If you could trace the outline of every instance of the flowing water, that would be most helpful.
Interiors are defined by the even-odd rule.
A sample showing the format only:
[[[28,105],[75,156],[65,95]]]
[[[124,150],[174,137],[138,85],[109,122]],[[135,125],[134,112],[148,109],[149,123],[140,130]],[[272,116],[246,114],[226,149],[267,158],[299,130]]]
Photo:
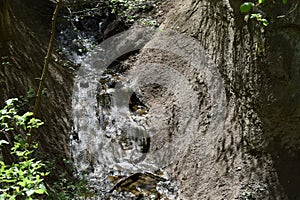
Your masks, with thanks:
[[[204,136],[201,143],[204,150],[200,156],[204,158],[210,156],[211,150],[205,147],[213,146],[218,133],[222,128],[221,122],[225,115],[223,111],[225,100],[222,82],[219,74],[213,63],[208,59],[201,45],[191,38],[186,37],[173,31],[157,30],[149,28],[140,28],[126,31],[109,38],[98,45],[94,39],[89,37],[76,39],[84,40],[83,47],[89,50],[87,55],[77,50],[73,54],[73,45],[67,54],[80,66],[74,83],[72,107],[74,127],[71,139],[71,151],[78,177],[87,179],[91,190],[96,193],[93,199],[179,199],[177,182],[167,175],[166,168],[178,160],[188,152],[189,145],[194,137],[201,129],[206,130],[210,133]],[[152,61],[136,64],[123,62],[121,58],[131,58],[141,49],[154,49],[174,55],[174,63],[167,58],[168,64]],[[62,48],[69,45],[74,34],[65,30],[60,33]],[[208,98],[209,105],[200,105],[204,98]],[[188,63],[190,70],[184,70],[183,65]],[[186,61],[176,63],[177,56]],[[148,89],[153,92],[146,92]],[[148,98],[143,97],[148,94]]]
[[[147,106],[140,101],[129,79],[122,75],[126,66],[113,62],[118,56],[106,57],[101,52],[103,47],[96,46],[103,35],[100,30],[104,22],[109,18],[105,17],[107,12],[106,8],[100,6],[99,13],[95,13],[97,17],[87,17],[82,18],[78,17],[72,8],[68,8],[69,13],[75,13],[75,15],[61,17],[74,21],[60,24],[59,38],[62,50],[69,59],[82,67],[78,70],[73,95],[73,107],[74,125],[71,138],[71,151],[78,177],[88,179],[90,190],[96,193],[94,199],[176,199],[176,185],[170,181],[166,173],[157,166],[143,162],[148,151],[151,143],[145,116],[148,110]],[[143,42],[135,48],[140,49],[149,38],[146,37],[141,40]],[[97,62],[101,62],[101,57],[108,60],[104,62],[103,66],[99,67]]]
[[[168,176],[161,167],[152,163],[144,162],[151,145],[151,136],[150,138],[151,127],[147,127],[147,117],[148,107],[139,99],[138,90],[130,78],[124,76],[127,66],[113,61],[120,55],[124,54],[124,52],[112,51],[113,53],[107,55],[106,43],[109,46],[114,45],[112,41],[108,40],[94,50],[85,58],[79,56],[77,62],[81,64],[75,83],[73,95],[73,106],[74,128],[71,140],[71,149],[74,162],[76,168],[79,176],[85,176],[89,182],[90,188],[97,193],[95,199],[177,199],[176,184],[169,180]],[[138,37],[142,43],[134,43],[138,46],[130,47],[133,51],[142,47],[149,39],[147,31],[142,38],[139,34]]]
[[[222,122],[225,116],[224,108],[225,100],[225,95],[220,77],[216,69],[206,56],[201,46],[192,39],[183,36],[173,31],[169,32],[162,32],[147,28],[142,29],[135,29],[120,33],[100,44],[83,59],[80,59],[81,65],[76,77],[73,94],[73,110],[74,128],[71,146],[74,162],[79,176],[84,176],[89,180],[90,186],[98,195],[96,199],[178,199],[178,191],[176,183],[168,175],[164,169],[187,153],[189,148],[189,144],[202,127],[209,132],[200,139],[203,151],[199,156],[205,158],[211,156],[211,149],[222,127]],[[185,72],[181,64],[139,63],[135,68],[125,62],[113,62],[123,56],[136,51],[142,48],[171,52],[188,60],[191,70]],[[161,89],[160,93],[151,93],[157,96],[150,102],[145,103],[142,96],[145,92],[145,88]],[[202,89],[203,81],[207,83],[207,97],[203,97]],[[210,103],[207,107],[200,104],[202,98],[210,98]],[[171,107],[166,103],[173,102]],[[152,41],[153,37],[158,38]]]

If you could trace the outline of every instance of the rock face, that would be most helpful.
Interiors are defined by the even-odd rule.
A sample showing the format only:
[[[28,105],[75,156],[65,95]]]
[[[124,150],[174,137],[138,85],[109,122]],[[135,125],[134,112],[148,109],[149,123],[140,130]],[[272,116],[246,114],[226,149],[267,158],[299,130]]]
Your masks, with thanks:
[[[171,66],[170,73],[175,70],[185,77],[190,88],[194,88],[197,98],[192,98],[184,93],[188,88],[179,79],[177,84],[182,84],[181,92],[175,91],[170,92],[159,84],[143,85],[141,90],[145,97],[144,101],[147,105],[151,105],[149,110],[150,122],[161,132],[156,136],[160,139],[153,145],[158,148],[168,142],[173,143],[172,138],[182,130],[184,122],[187,116],[183,115],[185,107],[181,100],[185,95],[187,104],[196,100],[199,107],[193,107],[195,113],[191,113],[198,121],[197,133],[193,135],[188,147],[184,154],[181,158],[177,157],[171,166],[167,167],[172,176],[180,181],[181,198],[186,199],[241,199],[245,198],[266,199],[286,199],[288,194],[290,199],[298,199],[299,195],[295,188],[299,180],[285,171],[291,171],[298,174],[297,166],[299,165],[296,157],[285,159],[276,156],[290,156],[289,151],[297,155],[299,144],[299,114],[299,75],[298,56],[299,39],[297,35],[299,31],[299,24],[295,19],[298,14],[297,3],[290,2],[285,9],[274,13],[274,18],[290,9],[294,9],[293,17],[285,19],[284,23],[278,22],[278,27],[271,27],[264,33],[257,24],[250,22],[246,25],[239,11],[240,2],[232,1],[201,1],[197,0],[185,1],[179,0],[167,17],[161,28],[170,28],[191,37],[196,38],[204,48],[207,54],[217,66],[224,80],[227,99],[225,124],[223,130],[207,130],[208,124],[214,123],[214,118],[210,116],[213,105],[208,91],[207,82],[197,80],[197,72],[191,66],[191,60],[184,61],[168,52],[151,50],[151,46],[142,51],[138,62],[132,70],[140,70],[145,63],[162,63]],[[148,74],[156,74],[164,76],[160,70],[150,69],[158,67],[150,66],[142,68],[139,76],[146,78]],[[279,154],[273,149],[281,149],[284,154]],[[160,35],[153,40],[159,40]],[[290,163],[283,167],[285,162]]]
[[[185,155],[170,170],[181,183],[182,198],[191,199],[225,199],[246,198],[249,194],[252,198],[263,199],[286,199],[279,184],[283,185],[290,199],[296,199],[300,197],[295,187],[300,181],[294,176],[290,176],[287,170],[299,174],[297,161],[296,157],[290,159],[275,159],[271,155],[278,155],[274,149],[279,148],[287,158],[290,151],[297,155],[299,144],[299,127],[298,106],[299,98],[299,69],[297,51],[299,44],[299,38],[295,35],[299,34],[299,22],[294,19],[300,14],[296,3],[291,3],[286,7],[278,6],[272,14],[274,18],[290,9],[294,9],[292,16],[287,16],[283,22],[279,21],[275,23],[279,27],[270,27],[271,32],[262,33],[258,27],[251,23],[247,25],[244,21],[239,11],[240,1],[204,1],[192,0],[190,1],[178,1],[174,11],[170,13],[162,27],[174,29],[197,39],[218,67],[225,82],[227,98],[227,114],[224,128],[218,135],[215,143],[208,146],[201,146],[201,140],[211,134],[210,132],[203,133],[199,131]],[[211,157],[201,157],[207,148],[211,148]],[[165,101],[161,104],[171,107],[172,102]],[[272,150],[268,152],[263,150],[266,145]],[[261,57],[267,55],[267,61]],[[289,164],[282,167],[287,160]],[[171,117],[170,122],[177,120]],[[277,171],[273,170],[276,165]],[[166,61],[168,56],[164,55]],[[189,66],[184,64],[184,68]],[[282,45],[278,46],[279,41]],[[265,52],[261,51],[265,48]]]
[[[39,3],[32,1],[10,1],[2,0],[0,4],[1,9],[0,14],[0,54],[1,58],[0,75],[0,89],[1,97],[0,95],[1,105],[9,98],[16,97],[25,96],[27,91],[31,88],[36,91],[37,89],[42,70],[45,55],[47,50],[50,34],[51,19],[54,8],[54,4],[47,1],[39,1]],[[71,124],[69,111],[70,111],[71,90],[73,77],[72,73],[59,64],[54,62],[55,59],[61,60],[58,54],[54,53],[50,64],[45,86],[45,94],[42,99],[41,106],[37,117],[43,120],[45,124],[36,134],[36,138],[40,143],[41,150],[50,154],[44,156],[51,160],[60,162],[60,166],[64,166],[62,159],[69,156],[69,149],[68,144],[70,128]],[[29,108],[32,111],[32,102]]]
[[[265,64],[266,84],[267,86],[262,90],[261,95],[262,102],[260,108],[261,116],[264,126],[265,137],[270,139],[268,141],[270,151],[281,158],[276,161],[276,166],[281,183],[284,187],[290,199],[299,199],[300,195],[297,188],[300,183],[298,174],[300,173],[299,148],[299,133],[300,127],[299,118],[300,92],[299,88],[300,84],[299,69],[300,56],[299,51],[300,41],[299,32],[300,22],[299,18],[300,12],[297,1],[291,2],[289,6],[285,7],[284,9],[280,8],[274,12],[274,16],[286,16],[282,19],[278,17],[271,31],[267,33],[266,42],[268,46],[267,53],[268,58]],[[291,12],[291,14],[284,14]]]
[[[299,57],[300,38],[299,33],[299,5],[291,1],[284,10],[277,9],[271,17],[279,22],[262,32],[257,24],[250,22],[246,24],[238,10],[242,1],[226,0],[178,0],[161,27],[175,30],[181,37],[177,38],[171,33],[164,42],[160,33],[142,49],[134,66],[126,74],[132,78],[139,77],[141,100],[149,109],[147,116],[150,127],[154,127],[151,143],[150,152],[167,146],[167,163],[160,163],[178,183],[181,199],[299,199],[298,185],[299,163],[297,159],[299,151]],[[48,28],[54,4],[47,1],[36,1],[0,0],[0,82],[1,102],[9,98],[24,95],[29,88],[37,88],[50,33]],[[51,62],[46,83],[47,90],[38,116],[46,122],[38,135],[41,149],[60,161],[59,166],[64,166],[61,158],[69,157],[69,142],[71,98],[73,75],[57,63]],[[285,18],[276,18],[284,13],[290,13]],[[52,60],[61,59],[55,53]],[[157,163],[166,159],[157,158]],[[200,47],[193,45],[196,40]],[[196,68],[197,64],[206,68]],[[188,39],[181,40],[185,34]],[[202,59],[195,60],[199,54]]]

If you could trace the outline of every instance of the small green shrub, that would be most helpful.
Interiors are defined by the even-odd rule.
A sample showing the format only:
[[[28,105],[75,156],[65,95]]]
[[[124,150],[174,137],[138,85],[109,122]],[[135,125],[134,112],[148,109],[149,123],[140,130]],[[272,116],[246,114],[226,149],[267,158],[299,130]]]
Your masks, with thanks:
[[[49,194],[48,199],[51,200],[71,200],[80,197],[83,199],[86,199],[94,196],[95,195],[93,191],[91,191],[88,187],[88,181],[84,178],[80,179],[68,180],[68,179],[65,173],[63,173],[59,175],[59,180],[55,182],[51,185],[51,191],[49,191]]]
[[[270,25],[269,24],[268,20],[265,17],[267,16],[264,16],[260,13],[258,12],[261,5],[265,3],[265,0],[256,0],[256,3],[250,2],[248,1],[243,3],[240,7],[240,12],[248,14],[246,15],[248,18],[250,14],[250,19],[255,19],[263,25],[266,26]],[[282,0],[282,3],[285,4],[287,3],[287,0]],[[255,12],[253,8],[255,8],[256,11]]]
[[[0,128],[1,136],[0,145],[1,149],[5,148],[5,145],[11,145],[10,154],[16,158],[14,162],[10,164],[6,164],[3,159],[2,151],[1,150],[0,163],[0,199],[14,199],[19,198],[32,199],[37,196],[40,195],[48,194],[44,182],[43,177],[47,176],[49,173],[44,170],[45,166],[42,162],[35,159],[33,155],[38,146],[36,143],[30,144],[25,143],[28,135],[28,131],[33,128],[37,128],[44,123],[40,120],[33,117],[33,112],[27,112],[22,115],[18,115],[17,111],[14,103],[19,100],[15,98],[16,99],[10,99],[6,101],[6,106],[0,110]],[[9,134],[13,134],[13,132],[20,132],[22,133],[15,134],[13,142],[9,140]]]

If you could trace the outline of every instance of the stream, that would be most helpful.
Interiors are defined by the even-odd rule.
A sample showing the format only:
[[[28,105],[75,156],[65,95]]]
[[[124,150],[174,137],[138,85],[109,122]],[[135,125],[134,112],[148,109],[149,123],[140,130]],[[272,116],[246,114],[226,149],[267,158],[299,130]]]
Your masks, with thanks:
[[[170,180],[167,174],[162,168],[166,166],[160,166],[153,162],[143,162],[149,152],[151,144],[151,128],[147,124],[147,114],[149,109],[139,98],[140,91],[131,79],[124,74],[130,66],[120,62],[114,62],[119,57],[127,53],[127,51],[133,52],[143,47],[148,42],[152,35],[151,31],[139,30],[141,31],[128,31],[105,41],[98,46],[88,55],[83,60],[81,56],[79,60],[81,67],[78,71],[73,94],[73,105],[74,127],[71,145],[73,159],[79,176],[86,176],[92,190],[97,192],[97,199],[177,199],[176,188],[176,183]],[[123,42],[127,40],[136,41],[130,42],[125,46]],[[127,46],[131,43],[133,46]]]
[[[78,177],[88,180],[89,188],[95,195],[93,199],[156,199],[174,200],[179,198],[178,182],[170,177],[166,169],[189,152],[189,145],[197,133],[202,130],[211,133],[204,135],[199,144],[205,149],[200,156],[204,159],[210,156],[212,147],[223,125],[224,118],[227,114],[224,110],[226,101],[222,79],[216,67],[206,54],[201,45],[195,40],[173,31],[162,30],[148,27],[131,29],[121,32],[98,43],[90,33],[77,35],[63,26],[59,36],[62,50],[67,51],[69,57],[80,66],[76,76],[73,91],[72,103],[73,121],[74,125],[71,137],[71,152]],[[135,62],[138,51],[147,51],[168,52],[172,58],[167,59],[167,63],[145,59],[145,62]],[[185,72],[181,65],[188,64],[191,70]],[[209,102],[207,105],[201,105],[205,98]],[[74,45],[74,41],[84,41]],[[176,64],[178,58],[183,59]]]
[[[161,31],[150,28],[138,28],[128,30],[106,40],[90,52],[84,59],[80,59],[81,66],[77,73],[73,93],[73,111],[74,127],[71,148],[75,165],[79,176],[86,176],[93,190],[98,192],[101,199],[178,199],[178,183],[170,177],[165,169],[191,151],[190,143],[197,138],[196,134],[200,131],[206,132],[198,143],[204,149],[198,156],[202,159],[210,158],[219,133],[222,133],[224,119],[226,115],[226,101],[223,83],[215,66],[206,55],[201,45],[191,38],[186,37],[174,31]],[[140,49],[144,51],[153,51],[172,52],[175,57],[167,60],[172,63],[152,62],[146,57],[144,62],[130,63],[131,56],[128,60],[119,59],[127,55],[133,55]],[[191,70],[185,72],[180,64],[188,62]],[[176,64],[176,57],[180,57],[186,60]],[[201,105],[202,101],[208,101],[208,105]]]
[[[152,163],[143,162],[151,144],[149,129],[146,122],[147,106],[140,101],[131,82],[124,74],[126,66],[114,61],[122,54],[111,49],[112,41],[109,39],[97,46],[103,34],[96,29],[98,23],[100,28],[107,18],[103,17],[83,19],[79,19],[75,16],[71,16],[76,18],[72,24],[64,23],[60,25],[60,29],[59,38],[62,51],[74,62],[81,67],[77,73],[73,95],[73,106],[74,125],[71,138],[71,151],[78,177],[88,180],[90,190],[95,194],[94,199],[177,199],[176,186],[175,182],[170,181],[168,176],[160,167],[156,166]],[[137,44],[132,50],[140,50],[151,37],[142,36],[141,44]],[[108,55],[102,54],[103,51],[109,49],[116,55]],[[101,11],[104,16],[107,11],[105,9]],[[69,10],[70,13],[74,11]]]
[[[78,11],[67,8],[61,17],[64,22],[60,24],[58,37],[62,52],[73,62],[80,67],[77,73],[73,93],[73,101],[72,105],[74,126],[71,137],[71,151],[77,176],[88,181],[89,190],[95,194],[92,199],[178,199],[176,182],[170,180],[163,168],[152,163],[143,162],[151,146],[150,128],[147,124],[146,116],[149,109],[138,97],[139,90],[125,74],[129,67],[117,59],[127,53],[131,55],[144,46],[149,41],[153,34],[153,30],[144,32],[140,31],[141,35],[133,34],[141,40],[130,47],[126,46],[120,51],[115,51],[114,45],[123,41],[114,36],[104,40],[110,34],[107,30],[117,33],[123,30],[117,20],[108,15],[106,6],[98,3],[93,9],[93,17],[78,17]],[[121,37],[129,38],[127,33]]]

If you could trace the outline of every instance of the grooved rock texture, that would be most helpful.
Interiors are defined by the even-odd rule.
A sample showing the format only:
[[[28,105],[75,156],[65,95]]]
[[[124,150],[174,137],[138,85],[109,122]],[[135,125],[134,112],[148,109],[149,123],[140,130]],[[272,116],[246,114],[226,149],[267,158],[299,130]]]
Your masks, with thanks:
[[[18,1],[10,1],[2,0],[0,4],[1,9],[0,14],[0,73],[0,95],[1,106],[4,105],[4,101],[9,98],[25,96],[27,91],[31,88],[37,91],[38,86],[47,49],[50,36],[51,17],[55,6],[47,1],[42,1],[38,3],[27,1],[22,2]],[[45,157],[50,160],[57,160],[60,166],[64,166],[62,159],[70,156],[68,144],[69,144],[70,120],[71,90],[73,79],[73,75],[66,69],[57,63],[53,62],[56,59],[61,59],[54,52],[45,83],[45,94],[42,98],[40,109],[37,117],[43,120],[45,123],[38,131],[34,132],[34,136],[40,144],[39,148],[44,152],[48,153]]]
[[[262,31],[260,26],[252,21],[245,23],[239,11],[241,0],[177,0],[174,7],[169,13],[161,28],[170,28],[194,40],[178,40],[170,33],[168,41],[163,41],[160,33],[140,52],[136,64],[127,72],[132,78],[139,77],[142,102],[149,106],[148,125],[155,128],[151,148],[155,150],[167,146],[168,163],[161,163],[173,179],[179,181],[180,199],[299,199],[299,162],[296,158],[299,146],[299,58],[300,41],[299,34],[299,7],[296,1],[290,1],[282,10],[277,3],[270,18],[278,23]],[[0,98],[1,102],[9,98],[24,95],[28,88],[37,88],[38,82],[41,72],[49,35],[47,27],[50,23],[53,4],[48,1],[35,4],[32,0],[23,1],[13,0],[0,0]],[[46,84],[47,91],[38,116],[46,122],[39,134],[40,148],[62,163],[62,158],[69,156],[69,142],[71,98],[73,75],[53,61],[50,66]],[[220,72],[224,85],[218,85],[220,79],[214,79],[216,73],[214,67]],[[226,103],[214,100],[226,98]],[[225,108],[226,112],[215,112],[221,108]],[[202,48],[193,45],[196,40]],[[294,155],[284,159],[291,151]],[[187,54],[179,54],[183,48]],[[35,23],[32,18],[40,20]],[[58,57],[54,53],[53,60]],[[31,13],[35,15],[27,18]],[[278,18],[286,13],[285,17]],[[216,122],[215,119],[224,119]]]
[[[224,129],[210,132],[199,122],[199,128],[183,157],[174,162],[172,166],[168,168],[172,177],[176,177],[180,182],[180,190],[182,199],[241,199],[245,198],[268,199],[287,199],[278,176],[281,172],[272,156],[277,153],[263,151],[267,145],[272,146],[269,137],[269,128],[279,122],[275,121],[268,124],[268,119],[264,116],[265,106],[269,101],[268,97],[277,94],[270,109],[276,109],[276,102],[284,104],[283,109],[297,112],[299,99],[297,95],[299,81],[298,57],[285,54],[285,63],[281,64],[272,59],[282,52],[292,51],[296,54],[299,43],[297,37],[291,38],[290,34],[285,34],[284,41],[289,40],[293,48],[285,46],[274,51],[269,51],[268,48],[273,49],[277,46],[276,36],[286,33],[281,31],[274,34],[266,33],[254,22],[245,23],[242,16],[239,12],[239,5],[243,2],[223,0],[219,1],[179,0],[167,17],[161,28],[169,28],[195,38],[204,48],[207,54],[217,66],[224,80],[227,97],[227,112]],[[178,118],[180,108],[174,107],[174,99],[158,98],[162,107],[170,109],[165,113],[172,113],[175,109],[173,120],[156,117],[160,120],[154,120],[156,124],[166,123],[165,130],[168,126],[172,127]],[[146,57],[147,61],[154,59],[174,59],[180,63],[183,73],[195,73],[190,71],[190,66],[165,54],[142,51],[141,60]],[[288,120],[295,133],[299,131],[297,114],[288,113],[293,120]],[[277,83],[277,75],[288,78],[289,74],[292,76],[289,85]],[[262,58],[265,55],[279,66],[272,69],[272,65]],[[202,95],[202,102],[199,98],[199,105],[210,105],[209,99],[203,100],[206,95]],[[153,94],[153,90],[145,89],[145,96],[149,96],[149,104],[154,101],[148,93]],[[285,73],[278,73],[274,76],[270,75],[271,70],[281,70]],[[291,104],[282,101],[280,97],[291,99],[295,103]],[[293,92],[282,92],[288,87],[294,86]],[[288,136],[293,135],[298,139],[298,135],[288,131],[283,134]],[[289,193],[290,199],[296,199],[297,194],[293,194],[294,190]],[[191,84],[197,79],[192,75],[189,80]],[[215,143],[206,143],[210,138],[214,138]],[[199,120],[205,121],[205,117],[200,115]],[[205,154],[207,148],[211,150],[210,154]],[[289,185],[297,185],[295,181]],[[282,121],[280,117],[273,118]],[[279,129],[285,129],[283,124]],[[154,116],[161,116],[157,112]],[[277,115],[271,110],[272,115]],[[212,119],[207,121],[212,124]],[[186,101],[192,100],[187,97]],[[200,88],[205,88],[205,84]],[[295,72],[289,73],[288,70]],[[292,43],[292,39],[296,44]],[[272,137],[276,137],[275,133]]]

